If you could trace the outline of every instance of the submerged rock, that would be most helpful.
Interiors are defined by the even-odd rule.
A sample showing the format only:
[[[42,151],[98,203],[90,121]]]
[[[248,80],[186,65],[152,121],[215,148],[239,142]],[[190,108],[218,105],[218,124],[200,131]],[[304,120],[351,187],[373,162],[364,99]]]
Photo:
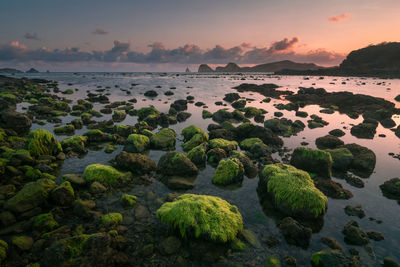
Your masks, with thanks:
[[[205,237],[217,242],[226,242],[234,240],[236,236],[243,228],[243,224],[242,217],[236,206],[231,205],[224,200],[218,197],[203,195],[185,194],[178,197],[172,202],[165,202],[157,211],[157,217],[163,222],[167,224],[172,228],[177,228],[183,237]]]
[[[291,217],[287,217],[280,221],[280,222],[278,226],[282,233],[285,238],[286,242],[289,244],[301,247],[301,248],[305,249],[309,246],[311,239],[312,234],[312,230],[310,228],[302,226],[302,225],[292,218]]]
[[[346,224],[347,225],[343,228],[342,232],[345,236],[344,240],[345,240],[346,243],[353,245],[365,245],[369,243],[370,241],[368,236],[359,226],[357,222],[353,220]]]
[[[257,190],[262,197],[267,196],[274,204],[279,211],[290,216],[302,218],[314,218],[323,215],[327,207],[328,200],[326,196],[314,186],[313,180],[310,178],[309,174],[290,165],[282,164],[272,164],[264,167],[264,168],[261,172]]]

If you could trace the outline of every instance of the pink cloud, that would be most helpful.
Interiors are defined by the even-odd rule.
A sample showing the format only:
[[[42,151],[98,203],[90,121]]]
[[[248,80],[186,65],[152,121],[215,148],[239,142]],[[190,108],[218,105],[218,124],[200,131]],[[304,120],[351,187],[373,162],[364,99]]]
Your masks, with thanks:
[[[343,20],[347,19],[353,16],[352,14],[348,13],[344,13],[339,15],[333,16],[331,16],[327,19],[331,22],[339,22]]]

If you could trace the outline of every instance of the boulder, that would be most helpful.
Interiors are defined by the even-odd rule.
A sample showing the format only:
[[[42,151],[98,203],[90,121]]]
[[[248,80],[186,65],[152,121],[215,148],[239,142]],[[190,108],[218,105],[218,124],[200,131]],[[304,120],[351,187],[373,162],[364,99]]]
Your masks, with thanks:
[[[280,221],[279,225],[278,226],[284,236],[287,243],[293,245],[298,246],[306,250],[310,243],[312,234],[312,230],[310,228],[302,226],[299,222],[290,217],[287,217]]]
[[[124,147],[124,151],[131,153],[140,153],[144,152],[150,148],[150,138],[144,135],[138,134],[130,134],[127,139]]]
[[[167,128],[163,128],[158,132],[151,136],[150,139],[151,147],[155,149],[166,150],[174,150],[175,148],[176,138],[176,134],[174,130]]]
[[[347,171],[351,164],[353,160],[353,156],[351,152],[347,148],[341,147],[343,148],[328,149],[324,150],[327,152],[331,155],[333,162],[332,167],[337,170],[343,171]]]
[[[184,154],[179,152],[168,152],[161,157],[157,165],[157,172],[163,175],[168,176],[194,176],[198,174],[198,169],[194,163]]]
[[[86,182],[91,183],[95,181],[99,182],[106,185],[116,185],[121,181],[125,181],[129,180],[129,175],[123,173],[110,166],[105,165],[101,164],[91,164],[93,165],[89,165],[85,168],[84,175]]]
[[[327,136],[320,137],[316,139],[316,146],[320,149],[334,149],[344,145],[344,142],[337,137],[332,135],[325,135]]]
[[[55,138],[53,134],[52,134],[46,130],[42,129],[36,129],[38,130],[31,131],[28,136],[28,148],[30,152],[31,155],[36,157],[39,156],[47,155],[54,156],[58,155],[59,153],[63,151],[60,142]]]
[[[314,173],[322,177],[329,178],[331,177],[332,169],[332,159],[331,155],[327,152],[321,150],[302,147],[297,147],[294,151],[290,160],[290,164],[298,168],[309,172]]]
[[[216,170],[212,178],[212,180],[213,184],[226,186],[230,184],[242,182],[243,179],[244,169],[243,165],[238,158],[229,158],[229,159],[220,161]]]
[[[119,169],[127,171],[131,171],[132,173],[139,174],[145,174],[150,173],[156,170],[156,165],[154,161],[148,157],[148,156],[137,153],[130,153],[123,151],[117,155],[115,159],[116,164]]]
[[[348,149],[349,149],[353,156],[354,157],[352,162],[350,166],[350,171],[351,171],[358,176],[362,177],[363,178],[368,178],[372,173],[375,167],[376,161],[376,157],[375,153],[371,150],[365,147],[352,143],[354,144],[348,144],[343,146]]]
[[[52,198],[55,203],[62,206],[69,206],[73,204],[75,197],[75,195],[73,187],[72,187],[70,182],[66,181],[65,181],[52,190],[51,195]]]

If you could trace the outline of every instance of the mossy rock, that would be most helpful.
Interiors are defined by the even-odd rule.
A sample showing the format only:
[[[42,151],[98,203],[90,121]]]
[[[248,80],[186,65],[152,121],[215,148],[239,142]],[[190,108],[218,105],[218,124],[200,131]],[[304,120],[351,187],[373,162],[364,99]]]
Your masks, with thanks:
[[[30,180],[35,180],[39,179],[42,175],[42,172],[38,169],[33,168],[29,166],[31,168],[27,168],[29,169],[25,172],[26,179],[27,178]]]
[[[230,184],[242,182],[243,179],[244,169],[243,165],[238,158],[230,158],[229,159],[223,160],[220,161],[216,170],[212,178],[212,180],[213,184],[226,186]]]
[[[256,143],[263,143],[263,142],[260,138],[256,138],[257,137],[253,138],[247,138],[240,142],[240,145],[239,145],[242,150],[250,150],[252,146],[253,147]]]
[[[11,239],[11,243],[17,248],[21,251],[28,251],[30,250],[32,246],[34,241],[32,237],[26,236],[15,236]]]
[[[257,191],[262,195],[267,195],[273,202],[278,210],[290,216],[304,218],[312,218],[320,216],[324,214],[326,210],[328,201],[327,197],[319,190],[315,186],[313,181],[308,173],[286,164],[272,164],[264,167],[260,175],[260,178]]]
[[[328,135],[321,137],[317,138],[315,142],[318,149],[334,149],[344,145],[344,142],[337,137],[332,135]]]
[[[207,151],[207,161],[214,166],[218,164],[220,160],[227,157],[227,155],[226,151],[220,148],[214,148]]]
[[[169,176],[194,176],[198,174],[198,169],[194,163],[184,154],[179,152],[168,152],[162,156],[159,161],[157,167],[157,172],[164,175]]]
[[[0,264],[2,264],[7,257],[8,244],[3,240],[0,240]]]
[[[61,143],[63,150],[63,151],[67,153],[71,151],[79,154],[83,154],[87,153],[87,149],[86,149],[85,145],[88,139],[88,137],[86,136],[73,136],[75,137],[70,137],[62,140]]]
[[[75,193],[73,188],[70,182],[69,181],[65,181],[59,185],[54,189],[52,190],[51,194],[53,201],[59,205],[64,206],[69,206],[73,204],[75,197]]]
[[[311,263],[313,267],[321,267],[336,266],[340,267],[351,266],[360,266],[358,261],[356,261],[352,258],[351,257],[347,257],[342,250],[334,249],[327,249],[320,251],[313,254],[311,258]]]
[[[335,169],[342,171],[347,171],[349,167],[353,160],[353,156],[349,149],[342,147],[343,148],[329,149],[324,150],[329,153],[332,157],[333,163],[332,167]]]
[[[115,110],[112,116],[113,121],[118,122],[119,122],[123,121],[126,117],[126,112],[122,110]]]
[[[206,145],[204,144],[202,144],[195,147],[188,152],[187,156],[192,162],[198,166],[203,166],[205,163],[207,158],[206,153]]]
[[[123,218],[122,214],[118,213],[110,213],[103,215],[101,219],[102,224],[107,227],[115,226],[121,223]]]
[[[184,137],[184,142],[186,142],[190,140],[195,134],[204,133],[204,131],[200,128],[199,127],[194,125],[190,125],[190,126],[184,128],[181,133]]]
[[[205,119],[212,118],[213,114],[210,112],[206,110],[203,110],[202,113],[202,118]]]
[[[198,133],[192,136],[191,139],[183,144],[182,147],[184,151],[189,151],[195,147],[207,142],[209,138],[208,134],[204,132],[202,133]]]
[[[227,152],[229,152],[233,150],[236,150],[238,146],[238,143],[235,141],[230,141],[225,139],[219,138],[214,138],[216,139],[212,139],[209,141],[209,145],[211,149],[216,148],[220,148],[226,151]]]
[[[133,207],[135,206],[137,201],[137,197],[132,195],[126,194],[124,194],[121,198],[120,200],[121,204],[125,207]]]
[[[157,211],[157,216],[162,222],[167,224],[172,228],[178,229],[182,237],[194,236],[196,238],[202,237],[210,239],[214,241],[225,243],[234,240],[239,232],[243,229],[243,222],[242,217],[236,206],[230,204],[224,200],[218,197],[203,195],[185,194],[178,197],[172,202],[165,202]]]
[[[75,129],[74,125],[65,125],[65,126],[54,128],[54,133],[57,135],[73,135],[75,133]]]
[[[240,161],[243,165],[246,176],[250,178],[256,177],[258,174],[258,169],[257,167],[251,160],[247,155],[242,152],[237,151],[233,151],[230,153],[230,157],[239,159]]]
[[[124,147],[124,151],[131,153],[141,153],[147,151],[150,147],[150,138],[144,135],[138,134],[130,134],[127,139]]]
[[[225,121],[232,120],[233,118],[233,114],[227,110],[225,109],[220,109],[212,115],[212,119],[216,122],[221,123]]]
[[[152,159],[145,155],[137,153],[129,153],[125,151],[123,151],[117,155],[115,159],[116,164],[118,169],[129,171],[135,174],[139,174],[139,175],[151,173],[151,172],[155,171],[156,167],[155,163]]]
[[[156,108],[152,107],[146,107],[139,109],[137,112],[137,114],[139,118],[139,120],[143,120],[147,117],[151,115],[155,116],[159,116],[160,113]]]
[[[363,178],[367,178],[372,174],[375,167],[376,161],[376,156],[374,152],[366,147],[361,146],[357,144],[353,143],[354,144],[346,144],[344,147],[350,150],[354,158],[350,166],[350,171],[351,171],[358,176],[362,177]]]
[[[30,152],[31,155],[37,157],[37,156],[48,155],[56,156],[59,153],[63,151],[61,145],[54,136],[54,135],[47,131],[48,130],[40,129],[36,129],[38,130],[31,131],[28,136],[28,148]]]
[[[174,150],[175,148],[176,138],[176,134],[174,130],[167,128],[163,128],[158,132],[153,135],[152,135],[150,139],[151,147],[155,149],[166,150]]]
[[[86,136],[89,143],[104,142],[109,141],[109,139],[107,135],[105,133],[98,129],[92,129],[85,133],[84,136]]]
[[[84,176],[85,180],[90,183],[95,181],[108,185],[117,185],[119,180],[125,181],[129,180],[129,175],[123,173],[110,166],[106,165],[98,164],[91,164],[93,165],[88,165],[85,169]]]
[[[118,124],[116,125],[114,125],[114,133],[124,137],[127,137],[134,132],[134,130],[133,126]]]
[[[42,233],[46,233],[53,230],[59,226],[59,225],[55,219],[54,218],[52,213],[51,212],[49,213],[44,213],[39,215],[34,218],[33,222],[33,226],[34,230],[35,230]]]
[[[313,149],[302,147],[297,147],[294,151],[291,158],[290,164],[298,168],[318,175],[325,178],[330,178],[332,173],[332,159],[331,155],[327,152],[322,150],[317,149]]]
[[[15,213],[21,213],[32,209],[38,207],[46,201],[51,190],[56,187],[55,182],[49,179],[39,179],[39,180],[25,184],[23,188],[14,196],[6,201],[4,208],[11,211]]]

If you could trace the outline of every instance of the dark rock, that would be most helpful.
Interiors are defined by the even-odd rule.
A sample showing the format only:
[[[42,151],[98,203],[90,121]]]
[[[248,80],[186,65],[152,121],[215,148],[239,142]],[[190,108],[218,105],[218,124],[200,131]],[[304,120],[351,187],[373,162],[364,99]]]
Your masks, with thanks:
[[[325,135],[327,136],[320,137],[316,139],[316,146],[320,149],[332,149],[337,148],[345,144],[344,143],[344,142],[337,137],[336,137],[332,135]]]
[[[169,176],[193,176],[197,175],[198,171],[196,165],[191,162],[189,158],[185,154],[178,152],[168,152],[162,156],[159,161],[157,165],[157,172],[164,175]]]
[[[365,245],[369,243],[370,241],[367,234],[360,228],[357,222],[352,220],[347,224],[346,225],[342,231],[342,232],[345,236],[344,240],[345,240],[346,243],[353,245]]]
[[[130,153],[123,151],[121,153],[116,156],[115,160],[117,167],[123,170],[130,171],[133,173],[138,174],[145,174],[150,173],[156,170],[156,165],[154,161],[148,157],[142,154],[138,153]]]
[[[146,91],[144,94],[144,96],[150,97],[154,97],[158,96],[158,93],[157,92],[153,90],[148,90],[150,91]]]
[[[281,221],[278,226],[282,233],[285,238],[286,242],[289,244],[298,246],[304,249],[306,249],[309,245],[311,239],[312,231],[311,229],[303,226],[291,217],[287,217],[282,220]]]
[[[348,144],[343,146],[348,149],[349,149],[353,156],[354,157],[352,162],[350,166],[350,171],[351,171],[358,176],[365,178],[369,177],[372,173],[375,167],[376,161],[376,157],[375,153],[371,150],[365,147],[352,143],[354,144]]]
[[[345,207],[345,213],[349,216],[356,216],[360,218],[366,217],[365,216],[365,212],[363,211],[361,206],[349,206],[349,205]]]

